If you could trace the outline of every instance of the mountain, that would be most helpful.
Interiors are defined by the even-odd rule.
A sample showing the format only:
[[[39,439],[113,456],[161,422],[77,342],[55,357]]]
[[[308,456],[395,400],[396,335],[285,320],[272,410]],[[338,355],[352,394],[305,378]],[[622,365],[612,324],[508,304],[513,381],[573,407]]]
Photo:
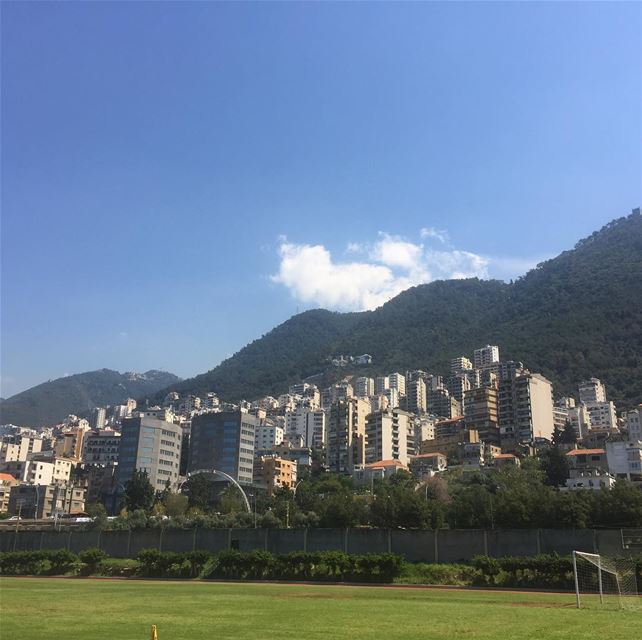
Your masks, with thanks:
[[[320,373],[328,380],[336,370],[328,364],[327,357],[336,354],[372,354],[373,365],[338,371],[339,375],[354,373],[371,375],[415,368],[447,374],[450,359],[487,344],[499,344],[502,359],[522,360],[531,370],[543,373],[554,383],[556,395],[577,393],[577,382],[594,375],[607,384],[609,396],[622,408],[642,402],[642,217],[638,208],[630,216],[618,219],[576,244],[575,248],[541,264],[513,283],[473,279],[438,281],[408,289],[374,311],[344,314],[315,309],[296,315],[206,373],[171,386],[171,390],[197,394],[214,391],[229,402],[283,393],[290,384]],[[155,395],[154,401],[161,400],[166,390]]]
[[[152,394],[163,388],[180,382],[180,378],[171,373],[155,370],[151,370],[141,374],[132,372],[122,373],[107,369],[93,371],[64,377],[38,385],[4,400],[0,404],[0,424],[10,423],[22,426],[38,426],[55,424],[71,414],[82,414],[95,407],[124,403],[130,397],[135,398]]]

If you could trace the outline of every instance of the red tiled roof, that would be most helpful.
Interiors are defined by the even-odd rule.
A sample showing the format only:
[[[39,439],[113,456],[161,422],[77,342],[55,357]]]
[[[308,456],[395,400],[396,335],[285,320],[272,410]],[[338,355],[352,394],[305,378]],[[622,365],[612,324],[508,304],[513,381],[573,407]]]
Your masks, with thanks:
[[[398,460],[382,460],[367,464],[366,467],[371,469],[376,468],[381,468],[387,466],[395,466],[406,467],[403,463]]]
[[[605,449],[575,449],[570,451],[566,454],[567,456],[588,455],[598,455],[605,454]]]
[[[16,478],[13,476],[9,474],[5,473],[0,473],[0,481],[4,482],[5,481],[16,481]]]

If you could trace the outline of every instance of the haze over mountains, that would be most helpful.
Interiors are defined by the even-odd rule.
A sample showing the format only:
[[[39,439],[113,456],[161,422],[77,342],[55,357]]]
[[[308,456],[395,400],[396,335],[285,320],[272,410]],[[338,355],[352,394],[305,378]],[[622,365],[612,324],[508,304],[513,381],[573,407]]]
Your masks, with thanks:
[[[181,381],[175,375],[148,371],[143,380],[125,380],[126,375],[107,370],[76,375],[40,385],[3,401],[0,407],[1,421],[19,424],[45,424],[99,405],[122,403],[126,397],[148,398],[150,402],[160,402],[168,390],[200,395],[213,390],[224,400],[234,401],[284,393],[289,385],[311,376],[371,375],[415,368],[447,374],[451,358],[472,353],[473,349],[489,343],[499,345],[503,359],[521,360],[531,370],[543,373],[553,382],[556,395],[576,393],[576,385],[582,379],[596,375],[607,385],[609,396],[621,409],[642,402],[642,216],[638,208],[629,216],[615,220],[554,259],[546,261],[513,283],[473,279],[441,281],[410,288],[372,312],[337,313],[319,309],[297,314],[206,373]],[[327,362],[329,355],[373,355],[373,365],[338,371]]]
[[[156,370],[151,370],[141,374],[132,372],[122,373],[107,369],[88,372],[64,377],[38,385],[0,402],[0,424],[11,423],[23,426],[38,426],[57,423],[70,414],[81,414],[97,406],[122,404],[130,397],[137,398],[154,393],[181,380],[173,374]]]

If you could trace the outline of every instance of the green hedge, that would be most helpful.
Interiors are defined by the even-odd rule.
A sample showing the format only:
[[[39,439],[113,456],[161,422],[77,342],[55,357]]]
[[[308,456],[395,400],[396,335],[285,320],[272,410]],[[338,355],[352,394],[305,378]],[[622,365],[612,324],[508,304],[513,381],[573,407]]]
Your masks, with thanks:
[[[219,553],[209,567],[204,577],[230,579],[273,580],[355,582],[390,583],[401,573],[403,565],[402,557],[392,554],[350,555],[336,551],[312,553],[299,552],[276,556],[264,551],[255,551],[247,553],[232,550]]]
[[[182,553],[160,552],[154,549],[141,550],[136,560],[111,558],[99,549],[87,549],[76,555],[64,549],[36,551],[0,553],[0,573],[7,575],[102,575],[127,577],[134,576],[189,579],[202,578],[241,580],[267,580],[423,584],[572,590],[574,586],[571,558],[554,555],[498,558],[478,556],[468,564],[411,564],[392,554],[351,555],[335,551],[313,553],[299,552],[276,556],[266,551],[243,552],[231,550],[215,554],[204,551]],[[642,556],[637,556],[636,565],[638,584],[642,588]]]
[[[572,562],[571,557],[561,557],[554,554],[544,555],[529,557],[516,557],[496,558],[485,556],[478,556],[468,564],[443,564],[405,563],[401,575],[394,581],[399,584],[421,584],[467,586],[484,586],[493,587],[574,590],[574,582]],[[635,558],[638,586],[642,589],[642,555]]]
[[[78,556],[64,549],[48,550],[0,553],[0,573],[4,575],[63,575],[77,570],[79,562]]]

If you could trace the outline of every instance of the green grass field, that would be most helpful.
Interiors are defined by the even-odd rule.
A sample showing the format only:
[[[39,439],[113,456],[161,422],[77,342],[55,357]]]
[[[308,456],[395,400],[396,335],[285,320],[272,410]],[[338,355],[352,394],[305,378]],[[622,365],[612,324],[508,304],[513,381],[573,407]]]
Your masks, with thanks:
[[[160,640],[232,640],[309,639],[338,640],[490,639],[631,640],[642,637],[642,611],[575,610],[573,595],[502,593],[492,592],[337,586],[298,586],[267,584],[227,584],[200,582],[121,581],[53,578],[1,578],[0,583],[0,640],[39,640],[45,638],[63,638],[69,640],[148,640],[151,624],[157,625]]]

